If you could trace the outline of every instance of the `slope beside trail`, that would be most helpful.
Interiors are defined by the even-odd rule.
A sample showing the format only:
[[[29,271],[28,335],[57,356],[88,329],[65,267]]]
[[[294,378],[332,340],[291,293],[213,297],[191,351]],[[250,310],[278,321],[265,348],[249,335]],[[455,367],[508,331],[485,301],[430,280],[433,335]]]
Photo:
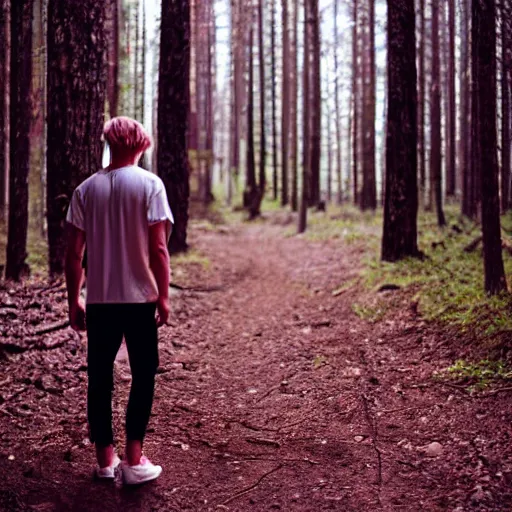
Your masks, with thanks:
[[[465,338],[423,321],[408,298],[399,291],[380,292],[378,300],[392,303],[391,312],[369,322],[354,313],[355,304],[372,300],[377,291],[364,290],[358,279],[365,254],[357,244],[344,244],[342,239],[313,242],[304,237],[286,236],[288,228],[268,222],[213,228],[209,224],[195,223],[190,240],[197,254],[175,270],[174,281],[184,288],[173,294],[171,325],[161,329],[160,360],[154,405],[145,450],[149,457],[165,468],[160,480],[139,488],[92,482],[93,450],[87,441],[85,339],[57,326],[65,319],[65,296],[62,287],[4,287],[0,292],[2,370],[0,380],[0,509],[12,511],[113,511],[273,511],[418,511],[512,510],[512,453],[510,435],[512,413],[508,391],[479,398],[432,378],[432,373],[453,363],[466,343]],[[127,356],[123,348],[116,363],[115,422],[120,442],[130,377]]]

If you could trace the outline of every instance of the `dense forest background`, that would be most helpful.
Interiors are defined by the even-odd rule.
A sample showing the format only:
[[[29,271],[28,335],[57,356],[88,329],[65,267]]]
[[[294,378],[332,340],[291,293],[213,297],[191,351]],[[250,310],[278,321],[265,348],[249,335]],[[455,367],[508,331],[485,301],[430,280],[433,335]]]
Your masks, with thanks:
[[[47,246],[50,275],[61,275],[64,250],[64,218],[72,190],[109,159],[99,139],[105,118],[124,114],[140,120],[153,133],[154,148],[145,155],[141,165],[163,177],[177,222],[170,244],[172,252],[185,251],[190,201],[207,205],[215,201],[246,210],[250,219],[258,217],[269,202],[297,213],[297,232],[307,230],[308,209],[324,210],[331,205],[352,204],[362,211],[384,212],[381,258],[392,262],[407,256],[422,257],[417,241],[417,210],[435,213],[439,227],[446,225],[446,207],[481,225],[486,290],[495,294],[507,288],[501,248],[510,251],[509,233],[501,231],[500,216],[511,208],[512,1],[508,0],[400,0],[386,2],[375,0],[215,0],[200,2],[192,0],[111,0],[101,3],[89,0],[71,8],[64,0],[2,0],[0,24],[1,51],[0,112],[0,218],[6,251],[5,277],[17,280],[28,273],[27,256]]]

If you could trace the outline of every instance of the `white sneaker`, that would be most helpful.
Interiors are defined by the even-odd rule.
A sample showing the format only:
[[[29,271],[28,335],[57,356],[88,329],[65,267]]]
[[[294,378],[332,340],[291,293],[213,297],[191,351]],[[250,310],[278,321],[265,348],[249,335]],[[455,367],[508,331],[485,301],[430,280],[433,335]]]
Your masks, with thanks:
[[[152,464],[146,456],[142,456],[138,465],[130,465],[123,461],[121,464],[121,469],[124,482],[129,485],[135,485],[144,483],[155,479],[159,477],[162,471],[162,466]]]
[[[111,465],[107,467],[103,468],[96,467],[95,474],[96,478],[101,479],[115,479],[115,471],[119,466],[121,461],[117,455],[115,454]]]

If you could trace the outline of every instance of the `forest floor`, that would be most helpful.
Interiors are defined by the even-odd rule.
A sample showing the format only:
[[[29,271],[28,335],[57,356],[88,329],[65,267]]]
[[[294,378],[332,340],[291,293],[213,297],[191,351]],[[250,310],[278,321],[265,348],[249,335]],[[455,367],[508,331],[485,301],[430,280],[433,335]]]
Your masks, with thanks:
[[[377,290],[363,286],[359,278],[368,249],[356,240],[293,236],[292,215],[273,213],[260,222],[216,224],[194,221],[190,232],[191,254],[175,261],[174,282],[182,287],[173,292],[171,323],[160,331],[160,361],[153,412],[145,447],[146,454],[165,469],[158,480],[136,489],[92,480],[93,450],[87,439],[86,410],[86,338],[62,327],[67,318],[63,284],[37,281],[25,286],[0,285],[0,510],[13,511],[308,511],[512,511],[512,390],[503,386],[469,393],[467,386],[434,376],[461,358],[480,360],[486,353],[472,335],[423,318],[412,295],[401,289]],[[126,351],[121,349],[116,363],[115,420],[120,448],[123,444],[123,420],[130,380]],[[360,311],[370,311],[377,299],[384,308],[371,318]],[[369,225],[367,236],[376,236],[376,228]]]

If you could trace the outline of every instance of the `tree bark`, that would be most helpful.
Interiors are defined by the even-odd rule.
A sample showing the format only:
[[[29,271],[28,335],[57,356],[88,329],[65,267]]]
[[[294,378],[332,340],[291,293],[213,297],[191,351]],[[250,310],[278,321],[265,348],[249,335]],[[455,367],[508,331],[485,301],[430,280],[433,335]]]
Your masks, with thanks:
[[[253,51],[254,39],[253,34],[254,30],[253,23],[251,19],[249,42],[249,53],[248,64],[249,68],[248,87],[247,124],[247,166],[246,187],[244,193],[244,204],[249,214],[249,219],[253,219],[260,215],[260,209],[261,195],[256,182],[255,155],[254,146],[254,66]]]
[[[283,48],[282,55],[283,68],[282,73],[282,116],[281,135],[282,157],[281,190],[281,206],[286,206],[289,201],[288,183],[289,179],[288,175],[289,157],[290,121],[290,73],[289,69],[290,53],[289,23],[288,0],[282,0],[282,44]]]
[[[417,82],[415,54],[415,19],[414,0],[388,0],[388,101],[386,167],[386,188],[384,214],[384,226],[382,242],[382,259],[386,261],[395,261],[405,257],[418,255],[417,240],[417,212],[418,208],[417,159],[416,145],[417,141]]]
[[[440,64],[439,23],[439,0],[432,0],[432,75],[431,98],[431,154],[430,158],[431,186],[434,192],[434,196],[436,207],[438,225],[442,226],[446,225],[442,202],[442,185],[441,162],[441,99],[440,76]]]
[[[363,184],[360,205],[363,211],[368,209],[375,210],[377,205],[376,192],[375,159],[375,50],[375,21],[374,0],[368,0],[368,10],[367,25],[364,38],[365,44],[363,50],[365,54],[365,79],[363,85],[364,90],[363,139]]]
[[[497,111],[496,88],[496,17],[495,0],[472,0],[472,44],[473,100],[476,107],[476,113],[473,132],[473,145],[478,147],[478,159],[475,163],[477,172],[480,179],[482,207],[482,228],[484,251],[485,290],[490,294],[497,294],[507,288],[504,270],[502,253],[498,175],[497,144],[496,117]]]
[[[310,167],[310,179],[309,202],[310,206],[318,206],[321,200],[320,187],[321,143],[322,120],[321,81],[321,51],[320,24],[319,5],[318,0],[308,0],[311,2],[310,7],[311,29],[311,68],[310,72],[311,86],[311,104],[310,108],[311,118],[311,128],[310,132],[311,142]]]
[[[469,2],[472,0],[461,0],[461,53],[460,60],[461,64],[460,83],[460,96],[461,100],[460,113],[460,145],[459,174],[461,178],[462,192],[462,214],[472,218],[470,179],[471,171],[470,156],[470,143],[471,133],[469,127],[471,126],[470,119],[470,112],[471,104],[469,78],[470,77],[469,46]]]
[[[456,101],[455,78],[455,0],[448,0],[448,43],[449,47],[448,72],[448,107],[447,124],[448,132],[447,149],[446,194],[449,196],[455,196],[457,187],[456,178]]]
[[[275,0],[270,0],[271,4],[271,84],[272,106],[272,152],[273,184],[273,199],[278,200],[278,170],[277,137],[277,107],[276,60],[276,39],[275,35],[276,31],[275,6]]]
[[[10,167],[8,233],[5,278],[18,281],[23,277],[26,270],[26,250],[28,219],[28,183],[30,142],[29,141],[31,110],[30,98],[32,65],[31,59],[32,47],[32,24],[33,0],[17,0],[11,4],[11,40],[10,127]]]
[[[501,207],[503,212],[507,211],[511,208],[510,193],[511,159],[511,102],[512,62],[512,37],[511,33],[512,29],[512,2],[505,0],[501,0],[501,23],[502,69],[501,78],[502,100],[501,108],[502,114],[501,145]]]
[[[0,222],[3,222],[7,213],[9,170],[9,102],[8,98],[9,94],[10,68],[10,32],[9,28],[10,18],[10,0],[0,0],[0,75],[2,78],[0,81]]]
[[[260,84],[260,150],[259,173],[259,185],[264,195],[266,186],[266,155],[267,151],[266,144],[266,124],[265,79],[264,37],[263,0],[258,0],[258,33],[259,55],[259,72]]]
[[[334,61],[335,79],[334,83],[335,89],[335,119],[336,125],[335,129],[336,139],[336,166],[337,188],[337,203],[341,204],[343,200],[342,164],[342,153],[341,116],[341,112],[339,88],[339,57],[338,53],[340,44],[338,29],[339,0],[334,0]]]
[[[291,133],[291,204],[292,211],[298,211],[298,83],[299,79],[298,72],[298,32],[299,0],[293,0],[293,41],[292,64],[292,90],[291,94],[292,98],[291,119],[292,128]]]
[[[420,28],[419,33],[418,72],[418,81],[419,85],[418,92],[418,157],[419,163],[419,193],[421,205],[425,203],[426,173],[425,130],[425,40],[426,36],[425,23],[425,0],[420,0],[419,3]]]
[[[307,210],[309,202],[310,169],[311,163],[310,132],[311,128],[310,123],[310,88],[311,84],[310,75],[310,22],[310,9],[309,0],[304,0],[304,7],[303,62],[303,107],[302,111],[303,119],[303,160],[301,192],[301,197],[299,209],[298,226],[298,233],[303,233],[307,227]]]
[[[89,176],[101,168],[102,147],[101,138],[103,129],[106,88],[106,53],[107,45],[105,28],[106,4],[90,0],[72,4],[65,0],[49,0],[48,38],[48,140],[47,163],[48,172],[47,191],[47,209],[50,275],[55,276],[63,273],[65,252],[65,222],[66,212],[74,189]]]
[[[175,223],[169,244],[169,249],[173,254],[187,250],[187,236],[189,193],[189,173],[187,149],[187,124],[189,104],[190,31],[190,7],[189,0],[162,0],[161,39],[159,78],[158,127],[158,172],[165,185],[169,202],[174,215]]]
[[[358,204],[358,189],[359,157],[358,153],[359,131],[359,86],[358,88],[359,78],[358,49],[358,0],[353,0],[353,17],[352,21],[353,25],[352,36],[352,120],[352,164],[353,186],[353,200],[354,204]]]

